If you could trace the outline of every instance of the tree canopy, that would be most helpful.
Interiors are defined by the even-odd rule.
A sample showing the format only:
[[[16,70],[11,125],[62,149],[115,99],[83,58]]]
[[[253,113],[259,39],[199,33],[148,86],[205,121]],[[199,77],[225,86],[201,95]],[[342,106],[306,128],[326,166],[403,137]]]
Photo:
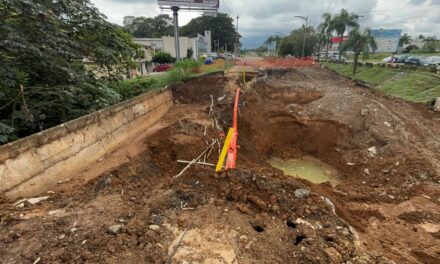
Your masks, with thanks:
[[[0,74],[0,142],[30,134],[66,121],[110,104],[118,100],[118,95],[98,83],[93,73],[87,70],[83,62],[86,59],[92,61],[100,67],[105,69],[112,77],[119,78],[133,62],[133,58],[137,55],[137,45],[132,42],[130,35],[124,32],[121,28],[106,21],[104,16],[87,0],[1,0],[0,8]]]
[[[140,17],[136,17],[131,24],[125,26],[125,29],[135,37],[138,38],[159,38],[163,36],[168,36],[173,35],[173,19],[167,14],[162,14],[152,18]]]
[[[281,56],[292,55],[299,57],[303,55],[302,54],[304,37],[304,34],[306,39],[305,44],[304,56],[311,56],[313,53],[318,39],[317,38],[314,28],[310,26],[306,28],[302,27],[302,28],[292,31],[290,35],[286,37],[282,38],[279,47],[279,53]]]
[[[215,43],[219,42],[219,48],[224,50],[225,44],[228,51],[232,51],[238,35],[235,28],[233,23],[234,21],[228,14],[218,13],[217,17],[205,16],[198,17],[192,20],[186,25],[181,28],[180,32],[181,36],[195,37],[199,34],[204,35],[205,30],[210,30],[212,35],[212,48],[214,49],[218,48]]]

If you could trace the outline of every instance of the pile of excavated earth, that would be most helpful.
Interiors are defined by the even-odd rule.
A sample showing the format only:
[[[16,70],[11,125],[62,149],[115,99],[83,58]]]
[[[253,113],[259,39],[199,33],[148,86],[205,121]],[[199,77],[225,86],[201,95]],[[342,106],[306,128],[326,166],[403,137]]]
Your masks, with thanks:
[[[308,68],[264,70],[244,84],[240,76],[215,74],[190,80],[173,89],[175,105],[156,125],[80,175],[75,181],[60,184],[37,199],[18,201],[0,200],[0,263],[331,263],[440,263],[440,115],[424,105],[406,102],[358,85],[334,73],[316,66]],[[298,159],[309,156],[331,167],[338,182],[317,184],[287,175],[270,165],[270,159]],[[231,125],[234,91],[241,86],[240,108],[237,170],[217,175],[211,165],[217,162],[227,129]],[[194,159],[203,154],[198,163],[183,169]]]

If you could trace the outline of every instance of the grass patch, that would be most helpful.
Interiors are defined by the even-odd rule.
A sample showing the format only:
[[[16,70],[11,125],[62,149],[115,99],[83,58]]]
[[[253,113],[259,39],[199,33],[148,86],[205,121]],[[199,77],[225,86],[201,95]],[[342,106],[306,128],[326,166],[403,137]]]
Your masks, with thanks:
[[[365,81],[377,89],[408,101],[427,103],[431,101],[435,98],[440,97],[440,77],[428,73],[412,71],[407,71],[399,69],[392,69],[386,68],[361,66],[356,74],[352,76],[352,65],[348,64],[344,65],[340,64],[328,63],[325,65],[330,69],[357,80]]]
[[[440,77],[429,75],[424,73],[412,72],[403,72],[402,78],[396,80],[382,85],[377,88],[392,95],[409,101],[420,102],[428,102],[435,98],[440,97]]]

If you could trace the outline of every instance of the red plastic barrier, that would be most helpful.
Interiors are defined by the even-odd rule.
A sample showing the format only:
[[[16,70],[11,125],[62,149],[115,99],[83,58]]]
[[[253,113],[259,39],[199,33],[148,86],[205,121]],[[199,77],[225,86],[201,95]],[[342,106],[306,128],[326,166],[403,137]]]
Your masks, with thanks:
[[[231,139],[228,151],[227,161],[226,162],[226,170],[233,169],[237,168],[236,167],[237,149],[238,129],[237,121],[238,117],[238,109],[240,92],[240,88],[238,88],[235,97],[234,107],[233,118],[233,124],[234,132]]]

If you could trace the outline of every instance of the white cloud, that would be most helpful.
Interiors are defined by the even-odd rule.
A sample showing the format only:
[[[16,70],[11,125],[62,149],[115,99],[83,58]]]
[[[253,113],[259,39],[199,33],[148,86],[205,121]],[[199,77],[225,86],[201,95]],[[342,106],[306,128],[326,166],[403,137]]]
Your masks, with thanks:
[[[239,25],[240,31],[244,38],[244,42],[255,42],[255,46],[268,36],[281,32],[285,34],[302,25],[303,21],[293,17],[297,15],[308,15],[310,24],[316,26],[320,23],[321,16],[324,12],[337,13],[342,8],[361,15],[360,22],[364,27],[377,28],[390,28],[401,29],[406,33],[416,36],[420,34],[440,36],[440,0],[311,0],[294,1],[290,0],[220,0],[221,11],[229,14],[233,17],[240,15]],[[122,24],[123,17],[128,15],[139,16],[154,16],[161,13],[171,13],[158,9],[156,0],[91,0],[108,18],[113,23]],[[199,16],[199,12],[189,12],[180,11],[180,24],[184,25],[193,18]]]

